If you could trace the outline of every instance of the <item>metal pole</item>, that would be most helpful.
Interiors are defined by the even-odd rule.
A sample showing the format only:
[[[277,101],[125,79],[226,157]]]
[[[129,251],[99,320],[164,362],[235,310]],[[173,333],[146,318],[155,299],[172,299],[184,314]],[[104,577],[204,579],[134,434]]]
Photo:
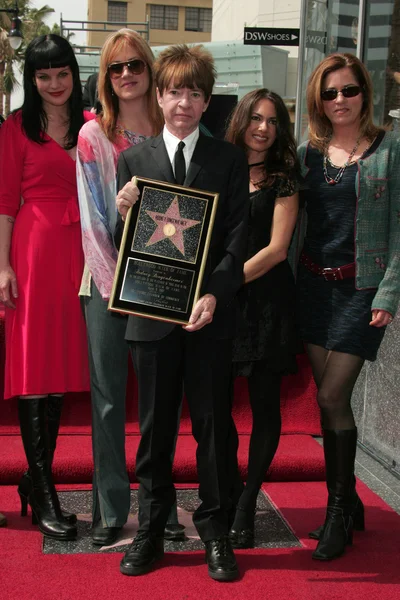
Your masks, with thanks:
[[[306,44],[307,28],[308,4],[308,0],[301,0],[300,17],[300,31],[299,40],[298,61],[296,95],[296,101],[295,124],[294,131],[295,139],[300,143],[302,112],[302,98],[303,82],[304,68]]]
[[[366,27],[365,29],[366,22],[367,4],[366,0],[359,0],[360,4],[359,5],[358,24],[357,37],[357,50],[356,55],[361,61],[366,62],[366,56],[364,56],[365,48],[365,43]]]

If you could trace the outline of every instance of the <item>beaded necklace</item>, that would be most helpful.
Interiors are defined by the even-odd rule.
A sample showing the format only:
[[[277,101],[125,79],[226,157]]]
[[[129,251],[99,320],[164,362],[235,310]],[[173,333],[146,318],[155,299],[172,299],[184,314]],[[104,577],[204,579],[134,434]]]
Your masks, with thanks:
[[[358,138],[355,145],[350,154],[344,165],[340,167],[335,177],[333,178],[328,174],[327,167],[327,163],[329,159],[328,156],[328,148],[329,142],[327,145],[324,153],[323,160],[323,171],[326,182],[330,185],[336,185],[341,180],[345,170],[349,165],[357,150],[360,144],[361,138]]]

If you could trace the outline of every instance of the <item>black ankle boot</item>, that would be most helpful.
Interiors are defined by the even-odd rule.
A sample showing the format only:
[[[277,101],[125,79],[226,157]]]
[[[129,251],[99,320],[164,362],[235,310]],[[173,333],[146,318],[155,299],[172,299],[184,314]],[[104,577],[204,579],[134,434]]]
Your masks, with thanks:
[[[324,449],[329,496],[326,517],[321,534],[318,545],[312,556],[316,560],[330,560],[341,556],[345,551],[346,546],[352,543],[353,526],[352,509],[351,505],[354,477],[354,467],[357,437],[357,428],[350,430],[324,430]]]
[[[47,404],[47,432],[48,436],[47,440],[48,448],[48,455],[50,464],[50,468],[52,466],[56,445],[60,423],[61,413],[63,400],[63,396],[54,396],[50,395]],[[29,469],[22,475],[17,489],[21,503],[21,516],[27,516],[28,497],[33,485]],[[62,516],[68,524],[75,525],[77,522],[76,514],[70,513],[66,511],[62,511]]]
[[[32,510],[32,522],[39,525],[39,530],[45,535],[60,540],[72,540],[76,538],[77,532],[76,527],[69,524],[63,519],[56,490],[52,481],[51,470],[48,453],[46,422],[46,398],[36,399],[19,399],[18,410],[22,439],[32,481],[32,487],[28,494],[27,500]]]
[[[237,505],[235,520],[229,532],[229,539],[233,549],[245,549],[254,548],[254,524],[255,510],[250,511]]]
[[[365,511],[364,506],[360,498],[354,488],[354,494],[352,498],[351,505],[351,514],[353,521],[353,529],[357,531],[365,531]],[[310,539],[314,539],[319,540],[322,533],[323,528],[323,524],[317,528],[309,533],[308,536]]]

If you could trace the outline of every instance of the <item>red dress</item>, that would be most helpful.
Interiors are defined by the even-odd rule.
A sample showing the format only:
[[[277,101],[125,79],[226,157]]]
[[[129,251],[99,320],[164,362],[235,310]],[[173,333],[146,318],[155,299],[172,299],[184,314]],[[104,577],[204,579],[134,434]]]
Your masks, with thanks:
[[[86,330],[78,294],[84,264],[77,196],[75,161],[55,141],[48,137],[48,143],[39,144],[27,139],[22,130],[21,112],[7,118],[0,131],[0,214],[16,217],[11,240],[10,263],[16,275],[19,296],[14,301],[16,309],[6,309],[6,341],[5,398],[22,395],[41,395],[89,390],[89,384]]]

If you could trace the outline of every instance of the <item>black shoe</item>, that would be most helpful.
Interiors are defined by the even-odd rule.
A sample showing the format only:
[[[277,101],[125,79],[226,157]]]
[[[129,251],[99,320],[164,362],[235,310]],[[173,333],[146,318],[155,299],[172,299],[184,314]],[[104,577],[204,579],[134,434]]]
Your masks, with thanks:
[[[254,548],[254,522],[256,510],[249,510],[237,505],[235,518],[232,526],[229,532],[229,538],[233,549],[245,549]]]
[[[147,532],[139,532],[133,540],[128,550],[120,563],[120,572],[126,575],[133,576],[144,574],[150,571],[155,563],[164,556],[164,545],[162,537],[157,537]]]
[[[239,577],[239,573],[234,553],[228,535],[220,538],[206,542],[206,561],[208,565],[208,573],[212,579],[219,581],[231,581],[236,579]]]
[[[168,524],[165,526],[164,535],[164,539],[172,541],[186,541],[185,531],[185,527],[179,523],[175,524]]]
[[[254,529],[242,529],[238,531],[233,529],[230,530],[229,535],[230,542],[233,549],[247,549],[254,548]]]
[[[100,522],[93,526],[92,531],[92,538],[93,544],[103,546],[109,546],[113,544],[117,541],[119,534],[122,529],[122,526],[107,527],[103,527],[102,523]]]

